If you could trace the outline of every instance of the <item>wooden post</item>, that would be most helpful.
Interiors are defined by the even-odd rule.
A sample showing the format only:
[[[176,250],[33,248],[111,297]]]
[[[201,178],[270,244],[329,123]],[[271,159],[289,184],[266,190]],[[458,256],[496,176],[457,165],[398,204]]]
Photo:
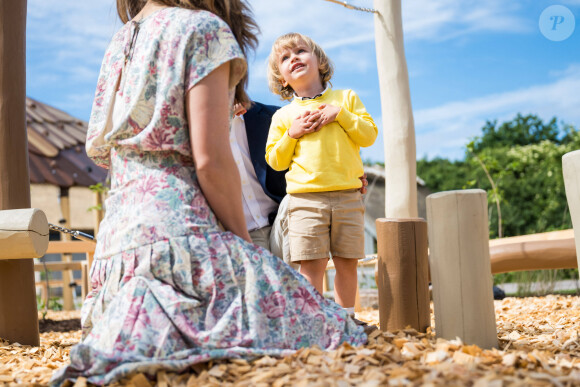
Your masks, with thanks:
[[[580,149],[566,154],[562,157],[562,166],[566,195],[574,231],[574,235],[576,250],[576,257],[579,268],[580,266]]]
[[[66,311],[70,311],[75,309],[74,304],[73,290],[70,286],[74,278],[72,270],[62,270],[62,280],[63,284],[62,288],[63,302],[63,309]],[[70,228],[70,210],[69,189],[61,186],[59,199],[62,217],[63,227]],[[65,252],[62,256],[62,261],[66,263],[72,262],[72,255]],[[61,233],[61,240],[67,242],[72,241],[71,234]]]
[[[404,50],[400,0],[374,0],[374,7],[378,12],[375,16],[375,42],[381,101],[381,110],[383,118],[383,129],[385,157],[385,218],[414,218],[418,217],[416,177],[416,155],[414,125],[407,68]]]
[[[25,117],[25,100],[26,96],[25,75],[26,0],[0,2],[0,210],[30,208],[30,188],[29,183],[27,137]],[[33,263],[32,257],[27,259],[7,260],[0,260],[0,337],[9,341],[29,345],[39,345],[38,319]]]
[[[94,227],[94,237],[96,240],[100,224],[104,217],[103,200],[103,193],[98,191],[96,192],[95,193],[95,206],[96,208],[94,212],[95,216],[94,217],[95,226]]]
[[[470,190],[441,192],[427,196],[427,210],[428,232],[430,255],[429,259],[433,289],[433,297],[435,317],[435,329],[437,337],[452,339],[459,337],[466,343],[475,344],[483,348],[498,347],[498,342],[493,299],[492,280],[489,253],[489,239],[487,207],[487,196],[485,191],[478,189]]]
[[[418,331],[425,332],[430,325],[430,310],[428,268],[427,233],[427,225],[424,219],[419,218],[407,219],[388,219],[380,218],[376,220],[378,260],[379,315],[381,331],[391,331],[403,329],[409,325]]]

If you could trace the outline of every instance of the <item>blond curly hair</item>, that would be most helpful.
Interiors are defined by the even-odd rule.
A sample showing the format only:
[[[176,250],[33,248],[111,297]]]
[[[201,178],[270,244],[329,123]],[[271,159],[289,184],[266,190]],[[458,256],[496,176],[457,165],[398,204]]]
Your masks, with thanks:
[[[320,79],[324,89],[329,83],[334,71],[332,63],[322,48],[309,37],[299,33],[289,33],[279,37],[274,43],[268,59],[268,82],[270,90],[274,93],[280,95],[282,100],[289,100],[293,98],[295,92],[290,85],[284,86],[284,80],[281,74],[278,66],[279,56],[284,49],[292,49],[301,43],[306,44],[318,59]]]

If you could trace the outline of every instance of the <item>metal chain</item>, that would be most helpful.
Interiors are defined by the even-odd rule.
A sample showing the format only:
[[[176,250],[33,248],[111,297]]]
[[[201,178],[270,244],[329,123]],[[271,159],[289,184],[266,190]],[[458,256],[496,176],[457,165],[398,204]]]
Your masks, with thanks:
[[[345,1],[331,0],[325,0],[327,1],[341,5],[343,5],[345,8],[364,12],[373,13],[380,13],[376,10],[371,8],[360,7],[356,6],[350,4]]]
[[[49,223],[49,229],[63,233],[72,235],[74,237],[80,240],[94,242],[94,236],[87,234],[77,230],[70,230],[70,229],[59,226]]]

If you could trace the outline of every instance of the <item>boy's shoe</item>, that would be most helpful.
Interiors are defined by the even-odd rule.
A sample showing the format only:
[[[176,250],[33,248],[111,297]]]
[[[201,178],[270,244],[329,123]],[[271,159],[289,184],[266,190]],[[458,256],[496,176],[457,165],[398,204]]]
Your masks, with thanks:
[[[371,333],[379,329],[378,328],[376,325],[370,324],[368,323],[355,318],[356,317],[352,316],[351,317],[356,324],[363,327],[365,334],[367,334],[367,336]]]

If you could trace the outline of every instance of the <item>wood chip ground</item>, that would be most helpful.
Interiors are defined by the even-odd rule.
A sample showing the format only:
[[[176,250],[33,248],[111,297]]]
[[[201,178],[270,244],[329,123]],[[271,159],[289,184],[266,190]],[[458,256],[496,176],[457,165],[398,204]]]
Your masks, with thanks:
[[[421,333],[411,329],[394,332],[374,332],[365,346],[355,348],[345,344],[335,351],[323,351],[317,348],[303,349],[286,358],[263,357],[252,361],[234,359],[194,366],[187,374],[175,374],[160,372],[151,379],[140,373],[117,384],[140,387],[155,386],[275,386],[336,386],[340,387],[357,386],[367,387],[380,386],[493,386],[580,386],[580,297],[568,296],[546,296],[548,297],[510,298],[495,302],[497,324],[500,349],[486,350],[454,340],[436,339],[432,331]],[[46,317],[53,322],[45,325],[46,332],[41,333],[41,345],[37,347],[25,346],[0,340],[0,385],[46,385],[54,370],[68,363],[69,348],[80,340],[80,330],[66,331],[72,326],[78,327],[79,312],[51,312]],[[360,319],[378,325],[378,311],[370,309],[356,315]],[[80,378],[75,385],[86,386],[86,379]]]

